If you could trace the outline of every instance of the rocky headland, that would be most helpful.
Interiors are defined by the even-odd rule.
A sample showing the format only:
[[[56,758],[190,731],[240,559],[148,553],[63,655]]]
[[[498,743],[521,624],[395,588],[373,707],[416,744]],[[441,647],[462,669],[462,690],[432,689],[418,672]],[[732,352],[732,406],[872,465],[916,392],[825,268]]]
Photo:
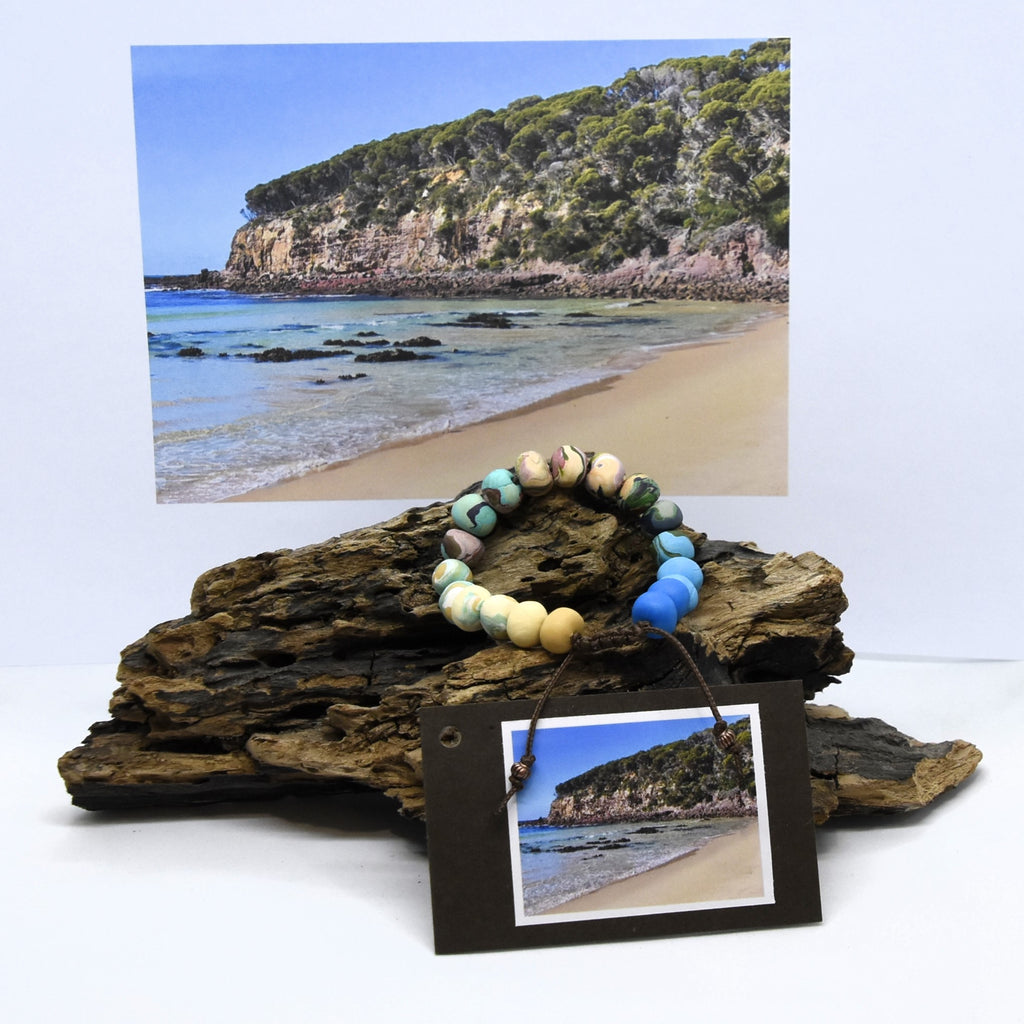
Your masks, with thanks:
[[[667,59],[657,65],[630,70],[613,83],[546,97],[526,96],[497,111],[482,109],[455,121],[404,132],[353,147],[326,160],[253,187],[246,194],[246,222],[235,233],[225,269],[149,282],[171,288],[224,288],[244,292],[365,294],[424,297],[478,296],[623,297],[780,301],[788,300],[789,146],[789,40],[772,38],[724,56]]]

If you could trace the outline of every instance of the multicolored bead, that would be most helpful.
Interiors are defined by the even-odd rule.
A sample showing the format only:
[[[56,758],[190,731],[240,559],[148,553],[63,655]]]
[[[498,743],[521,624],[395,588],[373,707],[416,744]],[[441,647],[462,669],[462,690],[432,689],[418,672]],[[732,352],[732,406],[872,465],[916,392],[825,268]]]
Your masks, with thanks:
[[[625,511],[633,513],[641,513],[652,507],[660,499],[660,487],[651,477],[640,474],[634,474],[627,477],[623,482],[618,493],[619,506]]]
[[[474,568],[481,560],[485,551],[485,546],[482,540],[463,530],[455,529],[449,529],[442,538],[441,545],[441,552],[444,557],[457,559]]]
[[[512,610],[518,603],[514,598],[503,594],[493,594],[484,601],[480,610],[480,622],[485,633],[493,639],[500,640],[508,639],[507,625],[508,617]]]
[[[520,484],[524,492],[533,496],[540,496],[550,491],[553,485],[553,479],[549,464],[540,453],[532,450],[519,454],[515,461],[515,470]]]
[[[677,529],[682,525],[683,519],[682,512],[677,504],[667,499],[660,499],[640,517],[640,526],[649,535],[654,536],[665,531],[671,531]]]
[[[595,496],[613,500],[617,496],[625,478],[625,472],[622,462],[615,456],[608,453],[599,453],[591,460],[590,467],[584,481],[586,489]]]
[[[464,631],[471,632],[482,630],[481,615],[481,608],[484,603],[491,595],[487,589],[475,583],[470,584],[456,590],[448,606],[450,622]]]
[[[656,535],[652,543],[654,554],[659,565],[670,558],[678,556],[693,558],[695,553],[694,545],[688,535],[679,530],[664,531]]]
[[[446,558],[435,567],[432,577],[432,583],[435,590],[440,596],[450,583],[458,581],[473,581],[473,573],[469,566],[463,561],[453,558]]]
[[[453,503],[451,512],[453,520],[457,527],[477,537],[484,537],[489,535],[494,529],[497,523],[497,514],[480,493],[469,493],[459,498]]]
[[[485,500],[500,514],[504,514],[514,511],[521,504],[523,492],[522,488],[509,469],[495,469],[486,475],[481,483],[481,493]]]
[[[584,452],[571,445],[564,445],[555,450],[550,461],[551,472],[555,483],[559,488],[571,488],[579,484],[585,477],[588,467],[588,459]]]

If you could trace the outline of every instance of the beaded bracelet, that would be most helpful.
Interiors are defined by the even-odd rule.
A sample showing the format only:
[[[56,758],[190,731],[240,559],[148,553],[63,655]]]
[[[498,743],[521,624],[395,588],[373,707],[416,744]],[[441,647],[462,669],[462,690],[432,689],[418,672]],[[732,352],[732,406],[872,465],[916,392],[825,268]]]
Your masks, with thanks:
[[[444,619],[468,632],[482,630],[495,640],[508,640],[522,648],[542,647],[553,655],[570,652],[574,636],[585,632],[584,618],[572,608],[560,607],[549,612],[538,600],[519,601],[505,594],[494,594],[473,581],[473,569],[482,561],[485,549],[482,538],[489,536],[502,516],[517,509],[525,496],[538,497],[556,487],[567,489],[581,486],[593,497],[615,503],[622,512],[638,517],[641,529],[651,537],[657,568],[655,582],[633,602],[632,622],[653,627],[652,637],[674,632],[679,620],[696,608],[704,574],[694,558],[695,550],[690,539],[681,529],[683,514],[674,502],[661,498],[657,482],[643,474],[626,475],[621,460],[606,452],[589,456],[571,444],[559,447],[548,461],[536,451],[525,451],[516,458],[514,470],[498,468],[485,475],[478,491],[462,495],[452,504],[453,527],[446,532],[441,543],[442,560],[433,571],[432,581]]]

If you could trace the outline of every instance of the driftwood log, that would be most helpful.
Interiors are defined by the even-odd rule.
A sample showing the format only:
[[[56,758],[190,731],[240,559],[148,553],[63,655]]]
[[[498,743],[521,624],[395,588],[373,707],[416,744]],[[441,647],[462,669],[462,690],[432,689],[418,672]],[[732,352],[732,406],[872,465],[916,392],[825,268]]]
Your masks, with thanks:
[[[75,805],[92,810],[195,803],[367,787],[392,795],[406,815],[424,815],[417,712],[422,705],[538,697],[555,666],[550,654],[492,642],[482,633],[463,633],[443,621],[430,580],[451,506],[439,503],[308,547],[246,557],[201,575],[193,589],[190,615],[157,626],[123,651],[108,721],[94,725],[84,743],[60,758],[59,769]],[[851,667],[853,657],[836,625],[846,607],[840,571],[817,554],[766,554],[750,544],[714,541],[691,531],[706,578],[699,605],[679,633],[711,685],[798,678],[809,700]],[[608,510],[557,492],[518,511],[488,541],[487,563],[477,579],[491,590],[576,607],[594,629],[627,623],[631,598],[651,582],[650,542]],[[807,721],[816,820],[835,814],[908,809],[921,806],[971,774],[982,754],[964,741],[921,745],[879,721],[850,719],[840,710],[810,706]],[[693,685],[667,644],[647,641],[572,664],[559,683],[561,695]]]

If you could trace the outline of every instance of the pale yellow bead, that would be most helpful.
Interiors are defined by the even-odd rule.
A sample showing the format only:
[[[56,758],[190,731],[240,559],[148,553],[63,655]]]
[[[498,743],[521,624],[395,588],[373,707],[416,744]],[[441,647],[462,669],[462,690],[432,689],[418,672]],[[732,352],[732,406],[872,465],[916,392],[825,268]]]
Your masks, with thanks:
[[[567,654],[571,648],[571,639],[574,634],[583,632],[584,626],[584,619],[578,612],[570,608],[563,607],[554,610],[546,617],[540,627],[539,634],[540,644],[549,652],[555,654]]]
[[[538,646],[540,642],[540,628],[547,615],[547,611],[542,604],[536,601],[524,601],[519,603],[510,612],[507,620],[506,629],[509,640],[519,647],[527,648]]]

